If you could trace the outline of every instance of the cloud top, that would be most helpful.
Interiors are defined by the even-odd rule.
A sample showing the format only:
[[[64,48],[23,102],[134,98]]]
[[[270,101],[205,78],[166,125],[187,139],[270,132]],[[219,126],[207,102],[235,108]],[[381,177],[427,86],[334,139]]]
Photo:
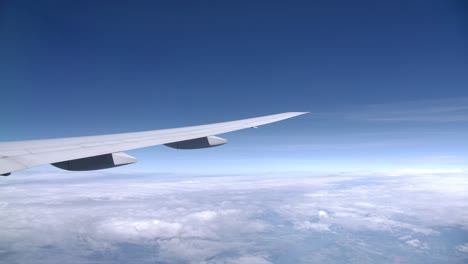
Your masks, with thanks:
[[[319,175],[274,175],[201,177],[185,176],[175,177],[139,175],[109,177],[104,179],[99,175],[91,174],[81,180],[58,175],[51,177],[45,175],[15,176],[0,184],[2,199],[0,242],[0,260],[9,263],[34,263],[39,256],[46,256],[47,263],[61,263],[65,260],[82,263],[128,263],[129,259],[143,263],[279,263],[321,261],[325,258],[336,264],[347,254],[355,257],[350,263],[361,263],[362,258],[378,260],[384,253],[390,259],[401,256],[418,260],[430,256],[442,263],[449,263],[449,255],[457,255],[460,261],[466,260],[466,237],[462,240],[452,237],[452,233],[468,234],[468,206],[466,202],[468,183],[466,172],[441,173],[406,171],[406,176],[395,177],[390,173]],[[447,250],[445,254],[431,249],[439,247],[441,242]]]

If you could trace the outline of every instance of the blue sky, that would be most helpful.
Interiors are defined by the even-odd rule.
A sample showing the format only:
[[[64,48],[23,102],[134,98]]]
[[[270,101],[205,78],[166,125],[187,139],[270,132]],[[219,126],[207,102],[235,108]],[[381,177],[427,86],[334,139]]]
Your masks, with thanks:
[[[161,147],[130,152],[142,161],[123,170],[216,172],[221,171],[361,170],[416,167],[421,168],[468,168],[467,142],[468,122],[468,8],[462,1],[230,1],[140,1],[136,2],[108,1],[2,1],[0,11],[0,87],[2,102],[0,139],[4,141],[126,132],[200,124],[289,111],[311,111],[309,116],[252,130],[225,135],[232,143],[219,148],[195,151],[178,151]]]

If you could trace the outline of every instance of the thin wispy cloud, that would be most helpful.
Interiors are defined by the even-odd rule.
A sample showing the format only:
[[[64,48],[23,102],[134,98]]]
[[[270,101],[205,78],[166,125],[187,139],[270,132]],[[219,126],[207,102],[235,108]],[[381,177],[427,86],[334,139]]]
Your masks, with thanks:
[[[391,122],[435,122],[439,123],[454,122],[464,122],[468,121],[468,98],[458,98],[456,99],[426,100],[399,102],[392,103],[372,104],[351,108],[345,112],[319,113],[320,116],[339,118],[351,120],[362,121]]]

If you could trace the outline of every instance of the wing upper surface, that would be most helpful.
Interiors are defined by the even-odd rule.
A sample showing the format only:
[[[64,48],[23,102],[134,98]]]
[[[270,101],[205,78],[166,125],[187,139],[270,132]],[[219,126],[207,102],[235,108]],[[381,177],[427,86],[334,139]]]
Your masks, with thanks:
[[[117,152],[170,143],[226,133],[234,131],[258,126],[275,122],[305,114],[305,112],[289,112],[280,114],[259,117],[227,122],[196,126],[168,129],[139,132],[105,135],[81,137],[27,141],[5,142],[0,142],[0,174],[7,173],[35,166],[77,159]]]

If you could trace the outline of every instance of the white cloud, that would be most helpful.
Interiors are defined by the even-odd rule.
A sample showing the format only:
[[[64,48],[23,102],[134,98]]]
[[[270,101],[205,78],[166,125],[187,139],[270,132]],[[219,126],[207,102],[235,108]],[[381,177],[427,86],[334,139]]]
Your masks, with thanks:
[[[460,168],[435,168],[431,169],[415,168],[404,168],[402,169],[392,170],[380,172],[383,173],[389,176],[405,176],[409,175],[413,176],[418,175],[423,175],[444,174],[463,174],[468,172],[464,169]]]
[[[308,221],[305,221],[301,222],[295,223],[295,228],[299,230],[310,230],[320,232],[326,231],[330,231],[329,226],[328,224],[320,223],[316,223]]]
[[[406,245],[407,244],[413,247],[423,250],[429,249],[429,248],[426,243],[424,243],[420,241],[417,239],[414,239],[406,241]]]
[[[234,259],[228,259],[224,261],[223,262],[223,263],[228,264],[268,264],[272,263],[263,257],[257,256],[241,256],[241,257]]]
[[[423,250],[431,247],[430,241],[442,235],[439,227],[468,229],[468,206],[465,201],[468,190],[468,175],[458,171],[441,175],[440,171],[425,172],[412,171],[418,176],[396,177],[373,173],[359,175],[349,174],[321,176],[317,175],[188,177],[121,176],[102,178],[102,175],[89,176],[82,180],[55,175],[52,181],[42,174],[36,177],[16,175],[0,183],[1,208],[0,215],[0,261],[9,262],[34,263],[39,254],[51,254],[55,257],[49,263],[60,263],[66,259],[71,262],[93,262],[89,259],[100,255],[102,263],[127,263],[126,254],[140,263],[168,262],[173,263],[278,263],[275,258],[283,259],[300,254],[306,259],[320,259],[327,252],[324,245],[335,245],[345,251],[357,246],[367,254],[373,254],[375,242],[358,234],[372,233],[374,237],[382,236],[387,243],[397,249],[399,244]],[[464,252],[468,245],[457,242],[452,248]],[[280,254],[290,254],[281,258]],[[331,251],[340,254],[341,250]]]
[[[123,239],[146,238],[167,238],[179,236],[182,232],[183,227],[180,223],[174,222],[168,222],[156,219],[146,220],[118,219],[111,219],[99,224],[97,228],[98,232],[105,233],[122,237]]]
[[[462,244],[457,246],[457,250],[462,251],[460,252],[468,253],[468,243],[464,243],[466,244]]]
[[[202,221],[210,221],[214,220],[218,215],[218,212],[216,212],[207,210],[205,211],[197,212],[192,214],[191,217],[195,218],[196,219]]]
[[[321,218],[328,218],[328,213],[325,211],[321,210],[318,212],[318,216]]]

